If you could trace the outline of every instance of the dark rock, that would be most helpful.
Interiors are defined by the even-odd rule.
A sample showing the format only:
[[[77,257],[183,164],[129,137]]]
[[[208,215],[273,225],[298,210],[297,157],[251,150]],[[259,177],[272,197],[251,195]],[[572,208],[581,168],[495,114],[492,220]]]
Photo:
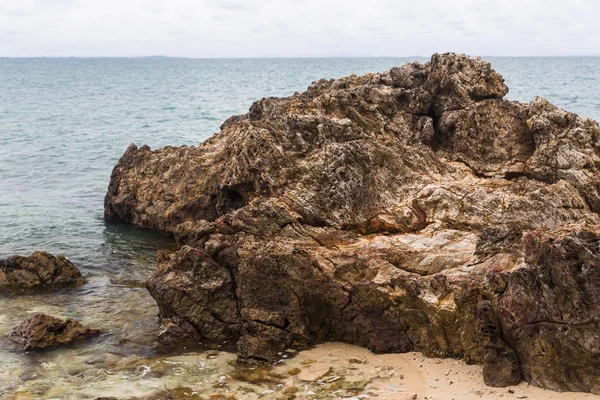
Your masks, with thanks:
[[[70,286],[79,286],[84,284],[85,280],[75,265],[61,255],[57,257],[45,252],[35,252],[30,256],[11,256],[6,259],[0,260],[0,293],[14,293],[27,292],[33,290],[50,290]]]
[[[189,322],[182,318],[164,318],[161,322],[160,330],[157,338],[161,344],[168,346],[175,345],[184,341],[198,341],[202,338],[194,326]]]
[[[593,231],[586,227],[575,230],[565,230],[560,235],[537,232],[527,234],[524,239],[525,257],[530,268],[520,268],[510,275],[507,288],[499,302],[499,315],[507,342],[519,356],[524,379],[532,384],[557,390],[579,391],[590,387],[596,394],[600,385],[600,314],[600,251],[600,237],[596,227]]]
[[[600,226],[600,128],[596,122],[559,109],[540,97],[527,105],[502,99],[508,90],[501,76],[485,61],[454,54],[441,54],[424,64],[413,63],[382,73],[313,82],[306,92],[286,98],[263,99],[254,103],[247,114],[226,120],[219,133],[199,146],[157,149],[130,147],[114,169],[105,202],[105,218],[126,221],[175,235],[184,246],[177,253],[160,255],[157,270],[147,284],[165,322],[180,321],[185,333],[191,324],[202,338],[238,340],[239,358],[273,361],[286,349],[303,349],[322,341],[341,341],[365,346],[377,352],[420,351],[430,356],[455,357],[484,365],[485,382],[498,387],[524,380],[551,389],[600,393],[598,354],[600,350],[600,266],[598,262]]]
[[[486,385],[496,387],[503,387],[516,385],[522,381],[521,371],[518,358],[513,350],[504,341],[501,336],[502,331],[493,306],[491,302],[487,300],[483,300],[479,303],[477,313],[478,317],[479,329],[481,336],[483,355],[483,377]]]
[[[234,283],[229,271],[212,260],[206,253],[185,245],[180,251],[174,254],[160,253],[157,259],[158,268],[154,275],[147,282],[148,289],[159,305],[160,316],[164,318],[166,323],[160,334],[162,343],[169,343],[173,341],[174,335],[180,335],[186,339],[195,339],[197,335],[191,328],[192,327],[201,332],[203,337],[209,340],[219,341],[236,337],[241,326],[241,321],[234,292]],[[181,328],[176,330],[172,320],[168,319],[176,315],[179,321],[185,321]]]
[[[15,344],[20,350],[27,350],[40,349],[68,344],[77,341],[88,339],[101,333],[99,329],[93,329],[85,327],[77,321],[70,319],[65,320],[42,314],[35,314],[16,326],[9,332],[5,336]]]

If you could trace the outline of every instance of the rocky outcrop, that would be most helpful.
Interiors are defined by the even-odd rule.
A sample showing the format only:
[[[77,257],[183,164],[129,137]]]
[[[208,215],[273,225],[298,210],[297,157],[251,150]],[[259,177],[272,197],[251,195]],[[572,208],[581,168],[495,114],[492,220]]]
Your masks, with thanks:
[[[35,290],[52,290],[68,286],[79,286],[84,284],[85,280],[75,265],[61,255],[57,257],[45,252],[38,251],[29,256],[13,256],[0,260],[0,293],[20,293]]]
[[[218,133],[198,147],[167,147],[156,151],[131,145],[113,171],[104,207],[107,220],[124,220],[173,235],[184,245],[177,253],[159,255],[157,272],[146,282],[165,322],[164,337],[171,343],[178,333],[217,340],[236,340],[240,358],[274,360],[287,348],[302,349],[323,341],[341,341],[366,346],[377,352],[420,351],[430,356],[455,357],[483,364],[486,383],[496,386],[515,384],[522,379],[539,386],[560,390],[600,392],[598,313],[600,287],[598,253],[600,229],[600,155],[598,123],[559,109],[540,97],[527,104],[502,99],[508,90],[501,76],[483,60],[445,53],[424,64],[412,63],[388,72],[314,82],[305,92],[286,98],[268,98],[254,103],[246,115],[229,118]]]
[[[85,327],[78,322],[72,319],[65,320],[39,313],[33,315],[22,322],[5,335],[11,341],[21,350],[26,350],[41,349],[63,345],[74,342],[88,339],[101,333],[98,329],[93,329]]]

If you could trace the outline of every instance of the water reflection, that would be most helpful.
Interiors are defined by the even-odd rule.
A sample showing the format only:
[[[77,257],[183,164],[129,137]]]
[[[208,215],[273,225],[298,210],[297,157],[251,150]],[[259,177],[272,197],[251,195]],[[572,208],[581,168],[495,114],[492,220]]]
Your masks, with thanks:
[[[139,228],[129,224],[119,223],[106,223],[103,232],[103,241],[101,245],[101,252],[103,260],[103,264],[97,273],[105,275],[110,279],[128,281],[143,281],[154,271],[155,256],[157,249],[176,250],[176,245],[173,239],[151,230]]]

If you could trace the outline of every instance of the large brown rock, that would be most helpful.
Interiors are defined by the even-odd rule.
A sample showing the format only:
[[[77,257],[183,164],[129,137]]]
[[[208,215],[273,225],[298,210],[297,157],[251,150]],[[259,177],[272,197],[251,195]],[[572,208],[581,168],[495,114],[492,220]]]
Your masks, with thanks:
[[[502,99],[508,90],[501,76],[482,60],[445,53],[424,64],[413,63],[383,73],[314,82],[306,92],[283,98],[263,99],[253,104],[248,114],[227,119],[220,132],[198,147],[169,147],[155,151],[131,145],[113,171],[105,203],[105,217],[110,220],[124,220],[174,235],[184,246],[179,252],[159,256],[157,272],[147,282],[165,320],[165,335],[171,343],[178,333],[189,338],[192,326],[202,338],[237,340],[240,358],[275,360],[285,348],[303,349],[322,341],[342,341],[366,346],[377,352],[421,351],[430,356],[456,357],[483,364],[485,381],[494,386],[512,385],[522,380],[553,389],[600,392],[600,338],[598,334],[600,287],[598,256],[600,228],[600,155],[598,123],[562,110],[539,98],[527,104]]]
[[[78,341],[84,340],[100,334],[100,330],[88,328],[82,325],[77,321],[70,319],[65,320],[39,313],[33,315],[22,322],[5,335],[10,340],[21,350],[26,350],[41,349],[63,345]]]
[[[0,260],[0,293],[20,293],[35,290],[51,290],[69,286],[79,286],[84,284],[85,280],[75,265],[61,255],[57,257],[49,253],[37,251],[30,256],[13,256]]]

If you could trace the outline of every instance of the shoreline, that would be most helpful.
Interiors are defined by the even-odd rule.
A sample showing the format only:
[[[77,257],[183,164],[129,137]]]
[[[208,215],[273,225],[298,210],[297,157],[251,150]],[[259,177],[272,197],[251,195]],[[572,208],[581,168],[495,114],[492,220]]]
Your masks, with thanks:
[[[134,355],[125,356],[110,352],[99,354],[93,351],[78,355],[75,348],[55,350],[46,356],[39,367],[22,372],[30,376],[43,371],[44,378],[16,382],[4,387],[0,400],[28,399],[33,398],[65,399],[158,400],[183,398],[201,400],[225,399],[246,400],[269,399],[286,400],[349,399],[407,400],[411,399],[446,400],[496,399],[563,400],[594,400],[600,397],[591,393],[573,392],[557,392],[522,383],[516,386],[501,388],[488,387],[484,383],[480,364],[467,365],[463,360],[443,358],[428,358],[417,352],[394,354],[375,354],[364,348],[339,342],[328,342],[294,354],[284,352],[274,366],[250,365],[236,362],[236,353],[217,350],[175,353],[142,357]]]
[[[412,399],[416,395],[416,399],[445,400],[495,399],[502,398],[510,399],[551,400],[561,400],[600,399],[600,396],[589,393],[573,392],[557,392],[541,388],[522,382],[516,386],[501,388],[485,386],[480,364],[467,365],[464,361],[445,358],[428,358],[417,352],[398,354],[375,354],[366,349],[359,347],[335,342],[318,345],[312,349],[301,352],[285,365],[292,366],[302,365],[303,361],[313,359],[330,363],[335,370],[330,376],[351,366],[357,369],[349,370],[351,380],[358,377],[373,378],[372,382],[367,384],[362,394],[374,394],[369,398],[386,399]],[[367,361],[362,364],[350,364],[347,360],[351,358]],[[310,399],[310,397],[297,396],[298,399]]]

